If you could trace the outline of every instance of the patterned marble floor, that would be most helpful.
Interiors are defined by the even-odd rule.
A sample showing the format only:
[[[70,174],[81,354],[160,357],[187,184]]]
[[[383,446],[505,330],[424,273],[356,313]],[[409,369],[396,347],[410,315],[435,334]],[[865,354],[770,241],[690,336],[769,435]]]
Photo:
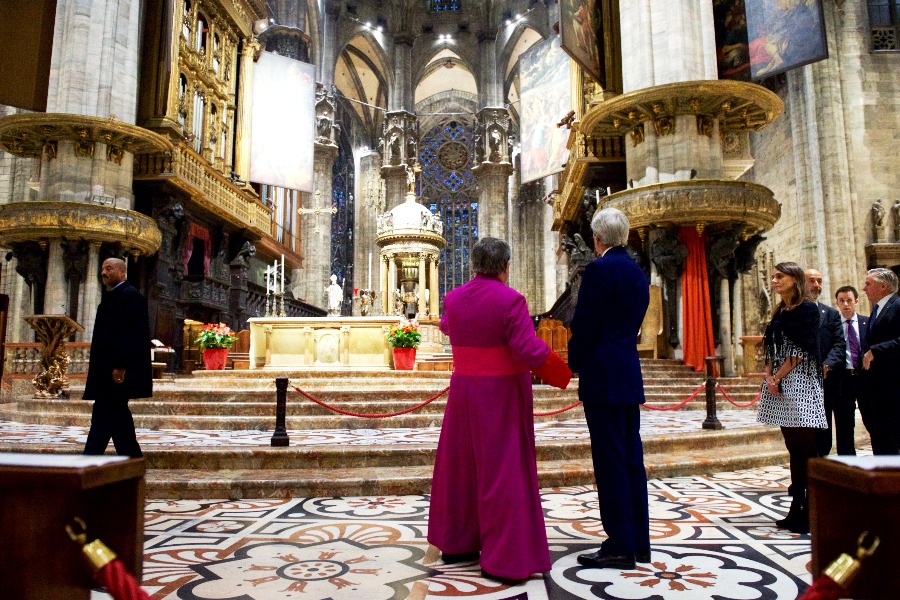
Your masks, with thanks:
[[[637,599],[794,599],[809,584],[809,535],[798,535],[774,528],[771,521],[784,515],[790,500],[785,494],[788,474],[785,467],[769,467],[730,473],[651,480],[650,501],[653,562],[628,571],[583,569],[576,563],[577,554],[594,549],[603,538],[595,489],[585,486],[541,490],[553,565],[551,572],[511,587],[481,578],[478,563],[444,565],[437,550],[426,543],[428,496],[322,498],[233,501],[216,500],[148,501],[145,528],[144,586],[154,599],[221,600],[307,599],[312,600],[466,598],[520,600],[598,598]]]
[[[440,427],[414,429],[388,428],[380,429],[340,429],[288,431],[292,445],[358,445],[437,444]],[[137,429],[138,439],[143,448],[174,446],[270,446],[271,432],[257,431],[193,430],[165,429],[159,430]],[[13,442],[38,445],[83,446],[89,428],[76,426],[31,425],[0,420],[0,442]],[[664,412],[647,410],[642,413],[642,435],[669,434],[698,431],[706,415],[705,411],[683,410]],[[584,418],[575,420],[538,422],[534,425],[537,442],[589,438]],[[727,410],[718,412],[720,421],[728,428],[757,426],[755,410]]]

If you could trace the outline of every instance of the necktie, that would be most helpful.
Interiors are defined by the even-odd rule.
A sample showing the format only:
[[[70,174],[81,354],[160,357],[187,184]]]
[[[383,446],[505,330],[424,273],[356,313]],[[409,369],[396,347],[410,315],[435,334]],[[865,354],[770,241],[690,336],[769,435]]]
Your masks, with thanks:
[[[860,367],[859,359],[860,351],[860,346],[857,334],[854,328],[852,319],[846,319],[847,329],[847,338],[848,346],[852,368],[857,369]]]
[[[880,307],[876,303],[872,312],[868,322],[867,331],[867,337],[871,335],[871,331],[873,327],[878,314],[878,308]],[[866,343],[871,344],[871,341]]]

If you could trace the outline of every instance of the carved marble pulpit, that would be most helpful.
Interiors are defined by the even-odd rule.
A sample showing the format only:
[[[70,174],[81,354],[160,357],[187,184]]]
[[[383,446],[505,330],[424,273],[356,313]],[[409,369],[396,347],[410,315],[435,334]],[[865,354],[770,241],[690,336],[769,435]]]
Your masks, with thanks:
[[[66,315],[35,315],[23,318],[35,330],[38,340],[42,343],[41,356],[42,370],[32,381],[36,391],[35,397],[68,398],[67,390],[69,383],[67,372],[69,358],[65,344],[66,339],[75,333],[84,332],[84,327]]]

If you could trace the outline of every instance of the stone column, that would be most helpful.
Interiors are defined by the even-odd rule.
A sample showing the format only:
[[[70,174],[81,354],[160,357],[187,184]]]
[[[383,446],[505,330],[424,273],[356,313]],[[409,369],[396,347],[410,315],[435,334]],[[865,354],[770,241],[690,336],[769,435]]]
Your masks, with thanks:
[[[728,279],[722,278],[720,282],[719,301],[719,326],[720,352],[723,359],[724,368],[723,366],[724,375],[729,376],[734,375],[734,347],[732,338],[731,317],[731,299]]]
[[[297,293],[307,302],[316,306],[325,307],[323,289],[328,283],[331,272],[331,262],[332,186],[332,170],[338,151],[336,146],[315,143],[314,160],[314,193],[301,195],[302,207],[306,212],[298,214],[300,235],[300,251],[304,261],[300,280],[295,288]]]
[[[480,237],[491,236],[509,241],[510,232],[508,198],[508,182],[513,170],[508,151],[508,140],[510,121],[506,108],[484,108],[476,114],[475,129],[476,147],[475,152],[477,165],[473,169],[478,185],[478,224]]]
[[[418,279],[419,286],[418,289],[418,312],[419,318],[428,315],[428,308],[426,305],[425,297],[426,283],[426,260],[427,256],[424,252],[419,254]]]
[[[94,242],[89,244],[88,251],[88,264],[85,285],[83,313],[84,317],[82,325],[86,328],[83,336],[85,340],[91,340],[96,312],[100,299],[100,285],[99,274],[100,268],[99,259],[100,243]]]
[[[395,304],[395,292],[398,286],[397,279],[397,268],[396,259],[394,254],[388,254],[388,262],[389,274],[388,279],[388,291],[386,298],[388,309],[385,315],[393,315],[395,312],[394,308]]]
[[[250,169],[250,131],[252,115],[253,87],[253,80],[254,54],[260,50],[259,42],[251,41],[244,44],[241,51],[240,78],[238,92],[238,108],[237,123],[235,139],[235,171],[242,180],[249,181]]]
[[[68,314],[68,292],[64,270],[63,253],[59,240],[53,240],[48,243],[48,254],[47,273],[44,303],[44,314]]]
[[[380,173],[381,163],[380,154],[372,153],[364,156],[359,160],[359,194],[354,207],[355,213],[354,242],[354,262],[356,266],[354,270],[355,287],[362,289],[368,286],[369,281],[376,282],[379,266],[371,261],[379,259],[379,250],[376,242],[377,236],[377,217],[384,212],[385,204],[382,181]],[[374,269],[374,273],[367,272],[370,267]],[[359,266],[366,265],[365,271]]]
[[[439,317],[439,306],[440,294],[438,280],[438,265],[439,255],[431,256],[430,265],[430,315],[433,317]]]

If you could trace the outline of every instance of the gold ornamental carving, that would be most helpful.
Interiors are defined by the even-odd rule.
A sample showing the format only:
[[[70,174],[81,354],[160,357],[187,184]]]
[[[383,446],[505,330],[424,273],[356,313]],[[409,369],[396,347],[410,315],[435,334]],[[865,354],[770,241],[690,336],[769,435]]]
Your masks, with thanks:
[[[626,214],[633,229],[666,225],[711,227],[718,224],[744,224],[746,237],[771,229],[780,216],[781,207],[769,189],[763,186],[747,182],[726,180],[703,180],[695,179],[649,185],[620,191],[610,196],[603,206],[617,208]]]
[[[136,154],[171,151],[174,147],[166,138],[144,128],[110,118],[103,118],[84,115],[60,113],[28,113],[0,117],[0,149],[15,155],[25,157],[41,157],[46,151],[49,158],[55,158],[59,140],[73,141],[76,155],[82,157],[93,157],[95,144],[102,143],[107,146],[107,159],[121,162],[121,152]]]
[[[27,201],[0,205],[0,246],[9,247],[14,243],[44,239],[79,238],[92,242],[120,243],[124,250],[135,254],[152,255],[157,251],[161,243],[161,234],[155,222],[145,215],[134,211],[78,202],[40,201]]]
[[[69,358],[66,348],[66,339],[76,332],[84,332],[84,328],[67,315],[34,315],[23,318],[34,330],[38,339],[42,344],[41,351],[41,359],[42,371],[33,378],[32,382],[36,391],[35,396],[49,398],[68,398],[67,390],[69,383],[67,373]]]
[[[640,143],[633,132],[649,120],[662,136],[674,131],[674,121],[669,125],[669,121],[679,115],[704,116],[718,121],[722,132],[751,130],[756,131],[774,120],[783,111],[783,103],[778,95],[762,86],[747,82],[723,80],[703,80],[671,83],[626,93],[593,105],[580,121],[579,128],[583,133],[598,136],[620,136],[631,132],[635,143]],[[710,129],[705,121],[701,127],[704,134]]]

